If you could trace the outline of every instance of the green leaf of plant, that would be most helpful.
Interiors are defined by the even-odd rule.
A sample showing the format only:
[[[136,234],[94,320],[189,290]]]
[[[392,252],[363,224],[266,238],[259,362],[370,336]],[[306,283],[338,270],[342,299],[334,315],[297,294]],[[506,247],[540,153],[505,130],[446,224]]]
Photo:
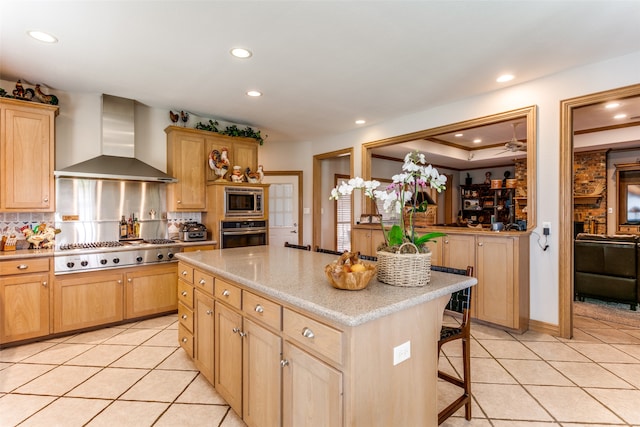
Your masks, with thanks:
[[[404,237],[404,233],[402,229],[399,225],[395,224],[390,229],[388,233],[388,244],[391,246],[397,245],[401,245],[403,243]]]
[[[446,234],[441,232],[431,232],[416,238],[414,244],[419,247],[427,242],[431,241],[438,237],[442,237],[447,235]]]

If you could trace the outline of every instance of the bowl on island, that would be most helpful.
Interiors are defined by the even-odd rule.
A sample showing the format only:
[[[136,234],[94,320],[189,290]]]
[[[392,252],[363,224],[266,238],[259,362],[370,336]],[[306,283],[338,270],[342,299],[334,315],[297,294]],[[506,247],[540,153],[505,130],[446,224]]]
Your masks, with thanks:
[[[365,263],[360,260],[357,253],[349,252],[344,252],[339,259],[325,266],[325,273],[329,281],[334,288],[344,290],[361,290],[366,288],[372,278],[376,275],[377,269],[376,264]]]

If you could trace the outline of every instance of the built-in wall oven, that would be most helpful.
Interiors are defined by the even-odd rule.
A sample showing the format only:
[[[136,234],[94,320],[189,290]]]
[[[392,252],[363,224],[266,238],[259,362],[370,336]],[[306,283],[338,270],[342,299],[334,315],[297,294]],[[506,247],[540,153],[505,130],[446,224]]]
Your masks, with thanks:
[[[221,249],[238,247],[255,246],[264,245],[268,244],[268,226],[266,220],[239,220],[235,221],[220,221],[220,240],[219,244]]]

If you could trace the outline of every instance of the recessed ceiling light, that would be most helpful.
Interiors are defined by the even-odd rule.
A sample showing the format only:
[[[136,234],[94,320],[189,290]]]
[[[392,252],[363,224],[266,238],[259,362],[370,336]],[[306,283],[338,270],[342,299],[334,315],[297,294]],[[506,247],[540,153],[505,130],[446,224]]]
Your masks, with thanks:
[[[37,40],[47,43],[55,43],[59,40],[56,37],[48,33],[42,31],[32,30],[28,31],[28,35]]]
[[[510,74],[506,74],[499,76],[495,81],[501,83],[510,81],[514,79],[514,76]]]
[[[614,119],[622,119],[627,117],[627,115],[625,114],[618,114],[614,116]]]
[[[458,133],[453,136],[457,137],[462,137],[463,135],[463,133]]]
[[[366,123],[366,121],[362,119],[359,119],[355,121],[355,124],[361,125]]]
[[[621,105],[617,102],[612,102],[605,105],[605,108],[610,109],[616,108],[620,106]]]
[[[480,139],[475,139],[474,138],[473,143],[477,144],[482,142],[482,140]]]
[[[252,56],[252,52],[246,49],[242,48],[232,48],[230,52],[232,56],[239,58],[244,58],[242,59],[248,58]]]
[[[255,90],[251,90],[247,92],[247,95],[251,97],[258,97],[262,96],[262,93],[259,91]]]

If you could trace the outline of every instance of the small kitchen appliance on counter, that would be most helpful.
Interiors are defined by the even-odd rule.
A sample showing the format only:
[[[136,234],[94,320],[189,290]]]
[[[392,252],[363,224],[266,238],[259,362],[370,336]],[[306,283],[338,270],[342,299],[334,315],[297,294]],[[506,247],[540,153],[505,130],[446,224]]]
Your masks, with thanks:
[[[185,222],[180,230],[179,237],[180,241],[186,242],[199,241],[203,241],[207,239],[207,229],[205,225],[195,222]]]

